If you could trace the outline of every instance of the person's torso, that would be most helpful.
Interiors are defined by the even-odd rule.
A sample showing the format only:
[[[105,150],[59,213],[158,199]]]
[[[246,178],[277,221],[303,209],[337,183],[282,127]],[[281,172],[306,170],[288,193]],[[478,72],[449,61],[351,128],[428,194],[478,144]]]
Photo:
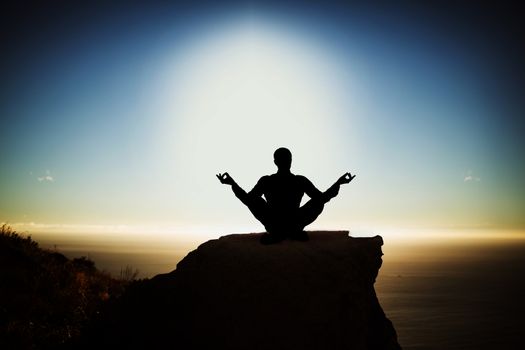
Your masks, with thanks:
[[[295,175],[291,173],[287,174],[281,174],[277,173],[267,177],[264,185],[263,193],[266,200],[271,208],[281,211],[282,210],[286,211],[295,210],[300,207],[301,200],[305,192],[304,179],[301,175]]]

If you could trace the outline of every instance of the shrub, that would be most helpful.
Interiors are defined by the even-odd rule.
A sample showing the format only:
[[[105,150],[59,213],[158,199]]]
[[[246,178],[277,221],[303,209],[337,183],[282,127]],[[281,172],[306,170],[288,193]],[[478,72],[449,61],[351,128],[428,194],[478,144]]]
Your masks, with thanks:
[[[86,257],[76,258],[71,260],[58,252],[41,249],[30,237],[23,237],[6,225],[1,225],[0,233],[0,348],[8,348],[25,349],[55,347],[79,336],[82,329],[94,315],[98,313],[107,301],[120,295],[127,284],[136,277],[129,266],[125,269],[124,279],[114,279],[109,274],[96,269],[94,262]]]

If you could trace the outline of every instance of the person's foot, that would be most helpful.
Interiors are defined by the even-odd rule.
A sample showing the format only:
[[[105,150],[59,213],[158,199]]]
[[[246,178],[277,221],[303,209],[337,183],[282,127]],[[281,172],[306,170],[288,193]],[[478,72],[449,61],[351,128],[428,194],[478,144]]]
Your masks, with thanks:
[[[290,239],[294,240],[299,241],[305,242],[309,240],[309,238],[308,234],[304,231],[300,230],[302,231],[294,232],[294,233],[290,235]]]
[[[281,235],[279,235],[271,233],[265,233],[261,236],[260,241],[260,243],[265,245],[278,243],[284,240],[284,237]]]

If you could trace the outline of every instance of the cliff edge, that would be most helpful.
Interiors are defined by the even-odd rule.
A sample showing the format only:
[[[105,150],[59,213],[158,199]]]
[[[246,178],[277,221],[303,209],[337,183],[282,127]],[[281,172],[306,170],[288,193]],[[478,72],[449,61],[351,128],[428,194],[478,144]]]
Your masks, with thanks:
[[[156,276],[129,289],[126,293],[91,333],[90,345],[123,346],[139,348],[222,349],[400,349],[392,323],[386,317],[375,294],[374,283],[382,262],[382,239],[379,235],[371,238],[351,238],[346,231],[331,232],[309,232],[310,242],[287,241],[267,246],[259,244],[260,234],[234,234],[204,243],[185,257],[173,272]]]

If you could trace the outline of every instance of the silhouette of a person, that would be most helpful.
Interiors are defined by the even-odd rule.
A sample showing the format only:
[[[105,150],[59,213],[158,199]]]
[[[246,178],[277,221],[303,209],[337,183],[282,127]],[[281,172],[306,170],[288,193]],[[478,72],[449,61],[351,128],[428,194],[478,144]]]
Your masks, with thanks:
[[[304,241],[308,241],[308,236],[303,228],[312,223],[323,211],[324,204],[337,195],[341,184],[348,184],[355,176],[347,172],[342,176],[326,191],[322,192],[315,187],[310,180],[303,176],[294,174],[290,171],[292,159],[292,153],[286,148],[279,148],[274,153],[274,162],[278,169],[275,174],[261,177],[253,189],[248,193],[241,188],[227,172],[216,175],[222,184],[230,185],[234,193],[249,209],[254,216],[264,225],[267,232],[261,238],[261,243],[266,244],[279,242],[287,238]],[[309,196],[310,200],[302,206],[299,205],[304,194]]]

